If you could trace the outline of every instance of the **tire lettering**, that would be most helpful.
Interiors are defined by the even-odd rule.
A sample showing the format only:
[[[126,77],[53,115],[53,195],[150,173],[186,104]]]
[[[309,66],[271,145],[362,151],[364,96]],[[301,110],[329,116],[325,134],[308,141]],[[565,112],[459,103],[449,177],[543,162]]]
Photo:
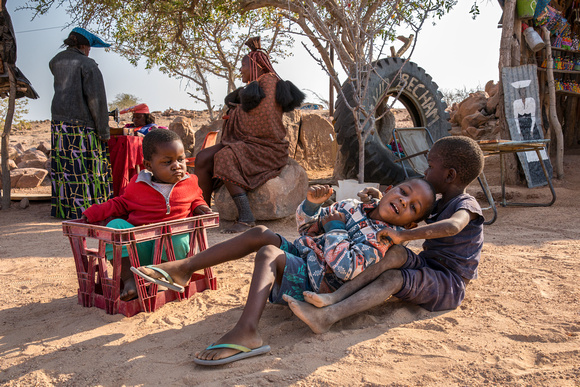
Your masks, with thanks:
[[[421,88],[424,89],[425,89],[425,86],[421,83],[420,83],[412,90],[412,94],[416,97],[418,98],[419,96],[417,94],[417,90]]]
[[[429,90],[426,90],[422,95],[418,97],[419,102],[425,99],[429,93]],[[423,105],[433,98],[429,97],[429,99],[424,102]]]
[[[409,76],[408,74],[402,73],[399,82],[397,86],[397,88],[403,88],[407,85]]]
[[[432,125],[440,119],[440,118],[435,109],[434,108],[435,113],[436,113],[434,118],[427,124],[428,127]],[[430,114],[432,113],[431,111]]]
[[[418,82],[417,78],[413,77],[412,77],[407,86],[407,89],[412,92],[412,91],[415,86],[416,82]]]

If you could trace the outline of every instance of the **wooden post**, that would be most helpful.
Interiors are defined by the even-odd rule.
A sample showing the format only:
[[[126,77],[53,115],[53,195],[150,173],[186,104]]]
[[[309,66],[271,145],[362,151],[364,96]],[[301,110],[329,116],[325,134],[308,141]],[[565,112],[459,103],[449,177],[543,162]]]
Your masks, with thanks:
[[[8,72],[10,85],[10,90],[8,108],[5,121],[4,129],[2,135],[1,151],[2,161],[2,210],[9,210],[11,202],[11,184],[10,173],[8,163],[9,158],[8,151],[10,133],[15,109],[16,91],[16,81],[14,69],[14,65],[5,63],[5,67]]]
[[[514,24],[516,8],[516,0],[505,0],[503,11],[502,32],[500,46],[499,73],[499,91],[500,95],[498,123],[500,127],[500,137],[503,139],[511,139],[509,129],[505,115],[505,99],[503,90],[502,73],[502,68],[513,66],[512,61],[512,46],[514,42]],[[505,166],[505,181],[509,184],[515,184],[520,182],[517,166],[517,162],[515,154],[508,154],[504,156]]]
[[[543,38],[545,43],[547,59],[547,76],[549,99],[549,119],[550,125],[555,134],[556,140],[556,161],[555,165],[556,177],[561,180],[564,176],[563,162],[564,148],[564,142],[562,128],[557,116],[556,105],[556,96],[553,69],[553,60],[551,50],[550,32],[545,27],[541,27]]]

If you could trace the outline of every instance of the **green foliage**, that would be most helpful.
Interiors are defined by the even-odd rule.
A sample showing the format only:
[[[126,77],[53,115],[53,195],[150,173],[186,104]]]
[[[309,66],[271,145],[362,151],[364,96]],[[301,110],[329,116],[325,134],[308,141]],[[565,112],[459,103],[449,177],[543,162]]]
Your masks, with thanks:
[[[125,93],[121,93],[116,95],[114,100],[108,104],[109,112],[117,108],[120,110],[142,103],[139,98],[133,95]]]
[[[28,105],[28,98],[20,98],[15,100],[15,109],[12,124],[12,130],[23,130],[32,128],[30,122],[24,119],[24,116],[29,112],[27,107]],[[8,98],[3,98],[0,102],[0,125],[3,131],[4,128],[6,116],[8,109]]]
[[[467,89],[464,85],[463,88],[449,89],[444,89],[441,91],[443,96],[443,100],[444,100],[448,107],[451,107],[455,103],[459,103],[463,101],[469,97],[473,93],[483,90],[480,84],[477,88]]]
[[[243,44],[250,36],[261,35],[264,47],[270,51],[273,61],[290,53],[288,49],[293,41],[290,37],[280,35],[280,16],[273,9],[251,10],[241,13],[236,2],[219,0],[207,1],[157,0],[137,0],[133,1],[113,0],[97,0],[88,2],[79,0],[28,0],[26,6],[41,14],[46,12],[53,6],[65,6],[75,25],[89,25],[92,30],[114,42],[113,49],[135,66],[143,59],[147,68],[157,68],[170,76],[184,79],[186,88],[193,90],[189,96],[206,104],[211,116],[214,104],[208,77],[226,80],[228,93],[235,89],[242,57],[249,51]]]

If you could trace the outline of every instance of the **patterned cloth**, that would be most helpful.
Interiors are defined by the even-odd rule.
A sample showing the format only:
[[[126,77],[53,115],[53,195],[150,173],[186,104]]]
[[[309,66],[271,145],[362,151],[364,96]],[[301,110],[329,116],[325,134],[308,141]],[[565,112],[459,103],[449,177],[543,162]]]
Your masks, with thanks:
[[[279,175],[281,169],[288,163],[288,141],[285,140],[286,132],[282,119],[283,115],[282,107],[277,103],[275,97],[278,78],[273,73],[267,73],[258,78],[258,83],[266,95],[257,107],[245,113],[240,104],[229,112],[229,118],[225,121],[221,140],[221,144],[225,146],[214,155],[214,177],[221,180],[228,181],[240,186],[246,190],[251,190],[263,184],[267,181]]]
[[[319,208],[314,215],[310,216],[303,209],[304,202],[298,207],[296,215],[297,225],[302,236],[293,243],[302,258],[306,260],[310,282],[314,291],[318,293],[326,293],[335,291],[346,281],[351,280],[369,266],[380,261],[390,246],[377,242],[377,232],[386,227],[402,229],[382,221],[369,218],[368,214],[378,206],[379,200],[374,200],[369,203],[362,203],[356,200],[349,199],[335,203],[329,207]],[[319,220],[333,210],[337,211],[345,215],[346,220],[345,224],[346,229],[334,229],[325,233],[320,233],[323,229]]]
[[[108,147],[106,142],[100,141],[96,133],[92,128],[79,125],[74,125],[59,121],[51,121],[51,171],[52,189],[51,216],[66,219],[76,219],[81,217],[83,211],[95,203],[103,203],[108,200],[111,195],[111,185],[112,181],[108,153]]]

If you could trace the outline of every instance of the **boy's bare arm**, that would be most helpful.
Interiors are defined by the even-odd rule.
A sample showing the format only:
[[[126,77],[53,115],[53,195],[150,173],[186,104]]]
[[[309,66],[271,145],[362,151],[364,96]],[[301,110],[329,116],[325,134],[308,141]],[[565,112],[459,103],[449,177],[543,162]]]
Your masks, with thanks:
[[[469,222],[478,216],[466,210],[461,209],[453,214],[450,218],[426,225],[411,229],[399,231],[387,228],[382,230],[377,233],[377,238],[379,242],[387,242],[389,237],[395,245],[407,241],[422,239],[429,239],[447,237],[458,234]]]

